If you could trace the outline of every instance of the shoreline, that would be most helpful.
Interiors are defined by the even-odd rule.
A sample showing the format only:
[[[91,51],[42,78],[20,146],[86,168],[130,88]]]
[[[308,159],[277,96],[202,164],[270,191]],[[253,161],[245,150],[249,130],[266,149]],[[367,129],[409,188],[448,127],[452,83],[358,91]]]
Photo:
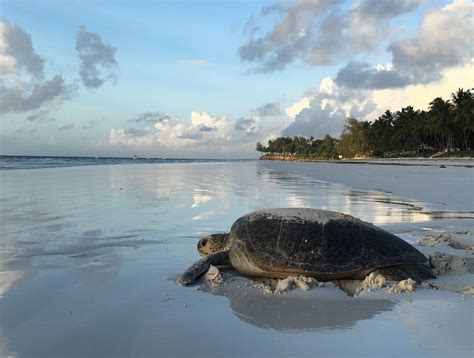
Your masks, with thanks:
[[[328,163],[333,164],[356,164],[379,165],[417,166],[433,166],[440,165],[471,168],[474,167],[474,157],[460,157],[438,158],[426,158],[422,157],[404,158],[372,158],[350,159],[323,159],[299,158],[284,156],[277,156],[275,157],[260,157],[259,161],[294,162]]]

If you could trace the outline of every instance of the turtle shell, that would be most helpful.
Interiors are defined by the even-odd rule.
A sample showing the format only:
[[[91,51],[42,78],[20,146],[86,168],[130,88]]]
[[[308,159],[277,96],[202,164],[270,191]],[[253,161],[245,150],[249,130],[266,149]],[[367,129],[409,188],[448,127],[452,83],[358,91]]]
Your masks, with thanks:
[[[348,215],[335,212],[315,209],[286,208],[259,211],[248,214],[236,220],[231,229],[231,238],[230,255],[232,263],[245,262],[266,273],[277,272],[291,272],[305,274],[323,274],[332,275],[396,265],[423,263],[428,260],[421,252],[402,239],[382,229]],[[251,272],[244,267],[237,267],[240,271]]]

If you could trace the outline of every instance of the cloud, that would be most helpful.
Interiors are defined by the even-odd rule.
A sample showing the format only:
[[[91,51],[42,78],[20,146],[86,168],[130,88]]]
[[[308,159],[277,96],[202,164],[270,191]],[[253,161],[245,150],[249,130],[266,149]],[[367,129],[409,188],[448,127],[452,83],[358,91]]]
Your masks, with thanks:
[[[430,12],[423,21],[416,37],[407,41],[391,44],[389,49],[393,57],[392,62],[396,70],[409,75],[412,79],[411,83],[427,83],[441,78],[441,70],[469,62],[473,55],[472,51],[473,41],[472,33],[473,25],[474,2],[466,0],[457,0],[439,10]]]
[[[40,78],[43,76],[44,59],[39,55],[35,51],[32,44],[31,36],[18,26],[0,18],[0,73],[7,74],[13,74],[24,69],[31,75]]]
[[[426,84],[412,84],[402,88],[393,88],[373,91],[372,96],[374,101],[377,105],[377,109],[381,113],[387,109],[396,111],[406,106],[411,105],[417,109],[427,110],[431,101],[436,97],[441,97],[445,99],[449,99],[453,92],[459,88],[467,89],[472,88],[472,62],[466,64],[446,69],[441,72],[441,79]]]
[[[414,10],[421,5],[424,0],[399,0],[395,1],[391,0],[367,0],[356,4],[352,12],[353,18],[362,19],[360,20],[366,19],[383,21]]]
[[[281,127],[275,130],[276,126],[263,127],[257,117],[230,119],[224,116],[218,116],[203,112],[191,112],[191,123],[186,124],[175,118],[168,115],[162,115],[156,118],[156,122],[151,127],[149,122],[144,122],[146,127],[136,128],[117,128],[111,129],[109,137],[109,144],[114,145],[130,146],[136,148],[149,148],[166,152],[173,152],[191,156],[232,157],[255,156],[255,143],[279,132]],[[161,112],[148,112],[152,114]]]
[[[212,137],[207,134],[214,132],[218,130],[216,126],[209,126],[201,123],[201,124],[194,125],[190,127],[189,127],[180,134],[178,138],[183,139],[190,139],[196,141],[198,141],[207,137],[207,138]]]
[[[99,88],[105,81],[104,76],[107,78],[115,78],[116,74],[117,64],[115,57],[116,48],[103,43],[102,38],[97,33],[88,32],[84,26],[80,26],[76,42],[76,49],[81,62],[81,67],[79,73],[81,77],[83,85],[88,88]]]
[[[57,103],[68,97],[73,90],[73,86],[66,85],[63,78],[57,74],[50,80],[42,82],[38,82],[30,86],[27,85],[16,88],[17,87],[7,87],[4,81],[0,81],[0,113],[15,112],[23,112],[38,109],[47,104],[53,102]],[[27,87],[33,87],[30,89]]]
[[[17,134],[25,134],[23,133],[33,134],[37,132],[37,128],[29,128],[23,127],[18,129],[14,132]]]
[[[58,128],[59,131],[64,131],[68,130],[73,129],[75,125],[73,124],[75,123],[70,123],[68,124],[67,124],[63,126]]]
[[[68,98],[75,88],[73,85],[66,84],[62,76],[58,75],[54,75],[51,79],[44,79],[43,69],[45,60],[35,52],[30,35],[16,25],[10,23],[5,20],[0,20],[0,70],[4,75],[0,80],[0,114],[11,112],[26,112],[34,110],[40,110],[41,115],[31,115],[27,119],[31,121],[40,117],[53,106],[61,103],[64,99]]]
[[[254,25],[256,21],[252,16],[247,23],[246,28],[249,38],[247,42],[239,48],[239,54],[242,61],[255,63],[254,72],[269,72],[284,69],[286,65],[296,61],[300,61],[309,65],[322,66],[331,65],[351,55],[376,50],[390,30],[390,20],[404,13],[412,11],[419,6],[422,0],[402,0],[398,1],[386,0],[367,0],[355,3],[352,9],[344,11],[341,0],[327,0],[313,1],[302,0],[289,2],[279,2],[272,6],[262,8],[261,15],[263,24],[265,17],[278,15],[279,19],[268,31],[262,34],[260,28]]]
[[[416,37],[406,40],[392,43],[388,46],[388,50],[392,55],[391,65],[389,69],[377,68],[371,68],[369,63],[351,62],[339,71],[335,80],[338,85],[354,88],[376,89],[399,88],[412,84],[426,84],[440,79],[444,69],[450,68],[469,63],[472,57],[472,36],[474,3],[463,0],[458,0],[442,8],[428,13],[421,24]]]
[[[342,86],[328,77],[323,79],[317,88],[310,89],[305,96],[286,109],[287,114],[294,119],[281,133],[288,136],[301,135],[306,137],[310,136],[321,138],[326,134],[339,136],[344,126],[347,117],[352,116],[362,120],[371,121],[375,120],[387,110],[397,111],[404,107],[411,105],[416,109],[427,110],[431,101],[437,96],[447,99],[458,88],[468,89],[472,87],[472,63],[442,70],[440,80],[424,84],[410,84],[402,88],[387,88],[379,89],[365,88],[361,89]],[[388,70],[377,69],[381,71],[390,71]]]
[[[405,13],[411,12],[419,7],[424,0],[366,0],[359,2],[355,2],[351,11],[348,17],[348,28],[352,33],[350,46],[353,53],[366,51],[370,51],[378,46],[390,33],[389,21]]]
[[[308,63],[317,62],[321,64],[327,64],[332,53],[338,49],[330,44],[335,37],[342,35],[339,30],[340,19],[336,11],[339,1],[326,0],[316,2],[298,1],[289,6],[283,3],[279,3],[271,7],[262,8],[262,17],[276,13],[283,17],[278,23],[265,34],[259,37],[255,37],[255,30],[250,35],[251,37],[248,42],[239,48],[240,60],[257,63],[255,71],[260,72],[269,72],[283,69],[288,64],[298,59]]]
[[[335,80],[338,85],[353,88],[380,89],[398,87],[403,87],[409,84],[410,80],[408,76],[405,76],[392,69],[376,68],[371,68],[368,63],[354,62],[350,62],[348,65],[339,71]]]
[[[86,130],[88,129],[92,129],[96,127],[99,123],[100,121],[96,119],[92,120],[89,120],[86,124],[82,126],[82,129]]]
[[[26,118],[27,121],[34,122],[47,122],[56,121],[56,119],[54,118],[46,117],[49,115],[49,111],[45,109],[42,109],[37,112],[32,114],[27,117]]]
[[[346,115],[344,111],[339,108],[335,108],[330,105],[323,106],[322,108],[316,100],[312,102],[310,108],[303,109],[295,118],[295,121],[282,131],[282,136],[306,136],[304,137],[312,136],[317,138],[321,138],[328,134],[334,136],[338,136],[345,123]]]
[[[304,103],[300,111],[294,115],[294,121],[287,126],[281,133],[285,136],[300,136],[322,138],[327,134],[338,137],[344,127],[347,117],[352,116],[365,117],[375,109],[375,105],[366,91],[355,90],[355,91],[340,87],[330,78],[326,77],[321,82],[318,88],[308,91],[308,95],[286,110],[291,113],[290,109],[300,106],[298,103]]]
[[[142,123],[150,125],[154,125],[157,121],[158,122],[171,119],[171,118],[168,114],[164,114],[160,112],[144,112],[146,113],[139,114],[136,118],[128,120],[128,122],[135,123]]]
[[[300,113],[303,109],[308,108],[309,108],[310,104],[310,98],[306,97],[303,97],[303,98],[299,100],[292,105],[285,109],[285,113],[290,117],[294,119],[298,113]]]
[[[281,114],[281,110],[278,104],[279,103],[268,103],[261,106],[254,110],[253,109],[253,113],[258,116],[263,117],[272,116],[276,116]]]
[[[257,119],[253,118],[240,118],[236,120],[235,121],[234,129],[237,131],[242,132],[249,134],[256,133],[254,132],[258,131],[258,126],[259,122]]]

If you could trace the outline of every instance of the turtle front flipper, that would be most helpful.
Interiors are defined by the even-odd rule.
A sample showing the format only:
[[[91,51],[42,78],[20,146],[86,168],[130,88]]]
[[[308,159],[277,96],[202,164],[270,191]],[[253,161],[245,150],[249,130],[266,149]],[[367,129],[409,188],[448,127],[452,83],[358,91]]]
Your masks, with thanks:
[[[203,258],[196,262],[184,272],[178,280],[177,283],[183,286],[187,286],[192,284],[203,274],[209,269],[210,265],[214,265],[225,264],[228,262],[228,251],[221,251],[209,255]]]

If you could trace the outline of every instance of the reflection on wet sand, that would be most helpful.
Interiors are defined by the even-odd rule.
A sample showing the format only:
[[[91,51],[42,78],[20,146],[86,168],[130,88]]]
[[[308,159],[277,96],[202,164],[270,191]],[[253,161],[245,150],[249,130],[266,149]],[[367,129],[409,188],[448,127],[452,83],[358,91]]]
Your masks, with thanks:
[[[3,262],[19,257],[42,258],[49,256],[87,256],[89,252],[114,247],[134,247],[153,242],[153,240],[142,241],[144,230],[148,230],[147,238],[155,231],[161,231],[164,236],[198,236],[206,232],[226,231],[237,217],[249,211],[272,207],[312,207],[345,212],[377,224],[387,224],[395,222],[416,222],[450,218],[474,218],[474,213],[464,212],[428,211],[418,202],[396,198],[379,191],[352,190],[342,185],[324,182],[293,173],[285,173],[265,168],[256,163],[235,163],[216,165],[192,165],[144,166],[139,169],[122,166],[112,166],[100,168],[87,168],[87,177],[76,177],[74,170],[38,171],[36,176],[22,176],[20,181],[13,176],[10,181],[4,180],[1,200],[5,205],[0,214],[2,224],[3,246],[0,256]],[[2,275],[2,292],[8,291],[14,281],[25,274],[18,272],[11,271]],[[57,183],[55,190],[51,192],[50,175],[54,175]]]
[[[105,284],[105,283],[114,279],[118,276],[122,265],[122,257],[117,254],[110,254],[106,255],[100,255],[89,257],[83,257],[77,258],[78,262],[77,261],[76,272],[77,272],[79,281],[84,287],[93,288],[99,287]]]
[[[242,284],[231,282],[218,288],[214,293],[218,295],[226,296],[229,300],[230,306],[234,314],[243,321],[258,327],[286,332],[340,330],[352,328],[358,321],[369,319],[382,312],[391,310],[396,306],[396,302],[386,299],[375,299],[353,298],[347,296],[334,287],[316,288],[308,292],[293,291],[284,295],[272,294],[262,294],[258,289],[246,287],[244,281]]]
[[[31,270],[31,262],[23,262],[28,260],[20,260],[22,261],[19,267],[15,268],[14,262],[0,262],[0,299],[10,290],[11,290],[16,282],[26,277],[30,278],[35,275],[35,270]]]
[[[269,169],[259,168],[256,174],[269,186],[275,185],[285,189],[287,193],[287,207],[311,207],[343,212],[376,224],[385,224],[403,222],[425,222],[444,219],[474,219],[474,212],[466,211],[449,211],[443,210],[444,203],[432,203],[439,210],[427,210],[422,203],[414,200],[394,197],[388,193],[381,190],[354,190],[340,184],[325,182],[301,175],[294,175]]]
[[[323,182],[301,175],[283,173],[264,168],[257,162],[240,163],[112,166],[1,172],[0,250],[0,357],[10,355],[43,357],[66,356],[166,356],[173,352],[162,348],[177,349],[185,336],[190,346],[215,351],[215,346],[209,347],[208,340],[211,334],[227,349],[235,336],[246,336],[253,347],[266,338],[266,346],[271,347],[276,340],[273,330],[285,332],[318,331],[324,335],[280,335],[282,347],[293,347],[306,340],[306,346],[300,345],[298,352],[324,345],[330,335],[339,343],[353,333],[359,341],[360,332],[371,334],[373,330],[362,327],[368,323],[383,327],[371,317],[395,313],[401,306],[397,303],[379,298],[355,300],[331,287],[318,289],[303,297],[295,292],[282,296],[266,296],[237,289],[227,294],[233,314],[223,298],[218,317],[212,315],[218,297],[201,299],[194,290],[186,290],[167,280],[196,258],[196,238],[211,232],[226,232],[238,217],[251,211],[273,207],[304,206],[345,212],[377,224],[433,220],[448,215],[471,217],[472,213],[446,213],[441,205],[430,212],[423,208],[424,204],[396,198],[379,191],[352,190],[345,186]],[[420,328],[420,320],[414,320],[413,329]],[[170,299],[160,302],[159,295]],[[269,349],[267,355],[277,352]]]
[[[189,165],[145,166],[140,167],[114,166],[79,169],[87,175],[77,176],[76,169],[44,171],[37,171],[34,176],[15,176],[13,172],[5,178],[0,199],[4,205],[0,214],[2,225],[3,245],[0,256],[3,262],[20,257],[73,256],[114,246],[135,247],[152,241],[140,242],[144,235],[149,239],[153,232],[163,232],[163,237],[200,235],[207,232],[228,231],[233,220],[249,211],[272,207],[310,207],[344,212],[376,224],[386,224],[402,222],[417,222],[441,219],[474,218],[474,212],[427,211],[419,202],[392,197],[380,191],[352,190],[342,185],[328,183],[294,173],[281,172],[263,167],[257,163],[246,163]],[[7,292],[13,280],[18,281],[19,273],[10,272],[2,275],[3,292]],[[50,183],[53,174],[57,186],[52,190]],[[123,233],[138,234],[136,238]]]
[[[474,212],[466,211],[461,212],[457,211],[452,211],[430,210],[424,208],[421,203],[413,200],[391,197],[386,194],[372,191],[348,190],[345,195],[353,202],[365,202],[372,203],[383,210],[381,214],[375,221],[378,223],[386,223],[389,218],[393,217],[399,219],[400,222],[418,222],[448,219],[474,219]],[[443,206],[446,204],[438,203],[437,206]]]

